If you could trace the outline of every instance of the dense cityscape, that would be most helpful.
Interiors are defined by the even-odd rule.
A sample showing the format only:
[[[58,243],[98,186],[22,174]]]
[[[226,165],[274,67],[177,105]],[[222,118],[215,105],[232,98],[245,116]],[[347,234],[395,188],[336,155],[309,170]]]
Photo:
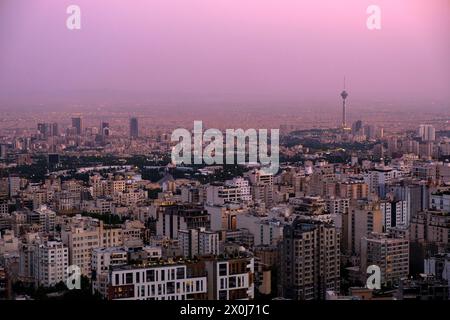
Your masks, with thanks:
[[[402,318],[431,317],[445,309],[450,295],[450,0],[313,0],[0,0],[0,318],[74,318],[125,319],[133,317],[172,319],[272,319],[309,317],[328,318],[382,319],[395,315],[386,308],[399,308]]]
[[[150,130],[142,125],[138,116],[129,116],[127,124],[116,128],[114,115],[95,126],[86,126],[84,115],[68,114],[65,122],[27,122],[13,128],[1,127],[0,162],[0,294],[3,299],[29,300],[38,299],[67,299],[81,295],[85,298],[115,300],[269,300],[273,299],[314,300],[436,299],[448,301],[450,282],[450,114],[444,113],[431,124],[417,122],[415,129],[397,127],[393,130],[361,120],[348,124],[347,92],[343,91],[335,109],[342,114],[338,126],[300,130],[300,126],[280,125],[280,168],[276,174],[268,174],[256,163],[241,165],[177,165],[171,162],[170,154],[173,146],[170,127]],[[378,266],[380,274],[379,286],[370,287],[368,266]],[[77,291],[70,287],[71,269],[79,272],[81,279]]]

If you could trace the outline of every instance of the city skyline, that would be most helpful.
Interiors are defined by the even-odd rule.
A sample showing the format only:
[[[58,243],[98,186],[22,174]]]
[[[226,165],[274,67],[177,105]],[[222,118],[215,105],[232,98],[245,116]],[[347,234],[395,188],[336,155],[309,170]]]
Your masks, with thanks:
[[[147,312],[162,311],[165,318],[235,318],[240,317],[280,318],[290,305],[297,311],[310,305],[298,301],[349,301],[366,309],[359,301],[400,300],[412,302],[450,300],[450,0],[316,0],[31,0],[0,0],[0,315],[6,314],[2,306],[14,300],[91,301],[100,312],[118,301],[139,301]],[[121,318],[136,314],[138,303],[124,309]],[[310,304],[318,318],[322,309],[333,309]],[[55,313],[48,304],[45,314]]]

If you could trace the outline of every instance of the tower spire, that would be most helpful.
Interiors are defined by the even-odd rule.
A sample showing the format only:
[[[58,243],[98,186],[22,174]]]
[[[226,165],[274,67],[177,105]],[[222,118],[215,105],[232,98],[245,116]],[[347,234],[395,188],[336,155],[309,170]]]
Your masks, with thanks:
[[[345,89],[346,89],[346,77],[344,76],[343,90],[341,94],[342,100],[343,100],[342,111],[342,124],[341,122],[342,129],[346,129],[347,128],[346,117],[346,99],[348,96],[348,94]]]

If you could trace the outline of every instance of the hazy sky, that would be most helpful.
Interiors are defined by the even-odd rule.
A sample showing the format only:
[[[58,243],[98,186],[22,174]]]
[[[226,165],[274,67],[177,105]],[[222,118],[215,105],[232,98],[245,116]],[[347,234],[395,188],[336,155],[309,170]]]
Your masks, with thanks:
[[[343,76],[347,76],[347,87],[352,99],[450,101],[450,0],[180,0],[0,0],[0,104],[49,103],[58,99],[71,103],[79,101],[90,102],[109,101],[111,97],[127,99],[135,94],[144,103],[153,98],[169,96],[173,99],[213,97],[227,101],[262,99],[334,101],[342,88]],[[66,7],[71,4],[80,5],[82,12],[82,30],[72,32],[66,28]],[[373,3],[382,8],[382,30],[371,31],[366,28],[366,9]]]

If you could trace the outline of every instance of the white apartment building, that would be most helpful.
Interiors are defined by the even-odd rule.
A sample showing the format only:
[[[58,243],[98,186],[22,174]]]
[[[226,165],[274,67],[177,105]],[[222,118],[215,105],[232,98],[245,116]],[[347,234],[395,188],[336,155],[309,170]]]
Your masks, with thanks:
[[[20,190],[21,182],[21,178],[17,176],[10,176],[8,179],[8,189],[9,197],[13,197],[18,195]]]
[[[435,139],[436,131],[434,127],[435,126],[422,124],[421,126],[420,124],[418,131],[418,135],[422,140],[423,141],[435,141]]]
[[[274,218],[263,218],[249,214],[242,214],[237,216],[237,225],[238,229],[247,229],[254,237],[254,246],[263,245],[275,245],[282,239],[284,223],[278,219]]]
[[[364,182],[368,185],[370,193],[383,197],[386,195],[386,185],[398,176],[400,175],[400,172],[391,168],[382,166],[384,167],[380,167],[370,170],[364,174]]]
[[[244,205],[240,204],[228,204],[224,205],[205,205],[205,209],[207,210],[210,215],[211,225],[211,230],[215,231],[222,230],[235,230],[237,227],[237,216],[248,212],[248,209]]]
[[[91,274],[91,267],[92,249],[96,248],[103,247],[103,223],[98,221],[98,220],[87,217],[75,216],[71,220],[67,226],[63,226],[61,233],[62,241],[69,249],[69,263],[72,265],[76,265],[80,268],[83,275],[90,276]],[[111,243],[111,239],[106,242]]]
[[[122,246],[124,238],[123,233],[123,229],[120,227],[116,227],[104,226],[104,222],[88,217],[84,217],[77,215],[70,220],[67,225],[62,227],[61,235],[63,243],[69,248],[69,261],[71,265],[76,265],[80,267],[83,275],[91,276],[91,264],[92,250],[96,248],[105,248]]]
[[[219,236],[218,232],[208,231],[204,228],[196,228],[198,229],[179,230],[178,235],[179,245],[183,256],[192,258],[196,256],[213,255],[219,255]]]
[[[384,200],[380,202],[380,209],[382,213],[383,217],[383,226],[385,230],[393,227],[402,226],[409,226],[409,221],[408,210],[409,206],[407,201],[394,201]]]
[[[225,185],[238,188],[240,193],[240,198],[242,201],[249,202],[252,200],[251,189],[250,185],[248,180],[241,177],[237,177],[230,180],[225,181]]]
[[[208,289],[207,291],[209,300],[250,300],[254,298],[254,257],[241,257],[239,258],[223,260],[219,259],[206,260],[204,263],[208,278]]]
[[[33,270],[35,284],[39,286],[43,286],[47,287],[55,285],[62,281],[66,281],[67,275],[66,270],[69,265],[69,258],[68,249],[62,242],[54,241],[48,241],[41,244],[37,243],[34,252],[34,259],[33,263],[34,271]]]
[[[432,193],[430,197],[430,207],[434,210],[440,210],[448,212],[450,212],[450,191],[445,191],[447,192],[442,192]]]
[[[245,177],[249,179],[251,185],[252,199],[256,202],[264,203],[267,208],[271,207],[273,203],[274,196],[273,181],[273,175],[264,172],[260,170],[253,170],[253,171],[245,173]]]
[[[69,256],[69,261],[71,265],[75,265],[81,268],[82,275],[91,276],[91,263],[92,249],[100,247],[100,237],[98,227],[81,227],[71,226],[69,231],[63,230],[62,233],[62,238],[64,243],[68,246],[70,255]]]
[[[198,298],[205,298],[207,291],[207,279],[204,270],[199,270],[199,276],[191,276],[186,264],[171,264],[169,265],[155,265],[141,268],[130,266],[119,267],[110,271],[109,278],[108,299],[113,300],[190,300]]]
[[[128,253],[124,248],[120,247],[113,247],[109,248],[96,248],[92,250],[92,284],[93,294],[97,291],[104,296],[106,296],[107,292],[110,266],[111,267],[126,265],[128,261]]]
[[[222,205],[226,203],[237,203],[241,201],[241,192],[239,187],[233,186],[229,186],[220,184],[209,184],[206,189],[207,196],[206,203],[212,205]]]
[[[332,218],[335,227],[339,229],[343,229],[343,219],[344,215],[348,214],[349,210],[350,203],[350,199],[348,198],[328,198],[330,199],[326,199],[326,207]]]

